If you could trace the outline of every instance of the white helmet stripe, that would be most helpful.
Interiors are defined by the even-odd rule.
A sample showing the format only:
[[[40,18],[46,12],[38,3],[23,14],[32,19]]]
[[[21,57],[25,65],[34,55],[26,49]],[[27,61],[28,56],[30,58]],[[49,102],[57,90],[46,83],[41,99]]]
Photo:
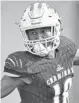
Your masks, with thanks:
[[[43,9],[40,8],[42,8],[42,4],[38,3],[31,5],[29,15],[32,20],[33,18],[36,19],[42,16],[43,14]]]

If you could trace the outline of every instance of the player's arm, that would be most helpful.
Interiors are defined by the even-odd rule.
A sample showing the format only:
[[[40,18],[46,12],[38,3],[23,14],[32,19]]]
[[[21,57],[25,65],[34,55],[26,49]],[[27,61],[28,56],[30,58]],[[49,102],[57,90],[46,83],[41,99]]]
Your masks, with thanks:
[[[2,98],[6,96],[12,92],[17,86],[23,83],[23,81],[16,77],[11,77],[4,75],[1,81],[1,98]]]
[[[74,59],[73,65],[79,65],[79,50],[78,48]]]
[[[23,65],[19,63],[19,61],[14,54],[12,54],[8,56],[5,61],[4,71],[4,75],[1,81],[1,96],[2,98],[6,96],[11,93],[14,89],[20,85],[22,85],[25,81],[26,84],[30,84],[31,82],[31,78],[26,75],[26,76],[20,72],[24,70],[23,67],[22,69],[20,65]]]
[[[31,78],[26,76],[16,77],[12,77],[5,75],[4,75],[1,81],[1,98],[2,98],[10,94],[14,89],[20,85],[24,84],[22,83],[30,84],[32,82]]]
[[[23,76],[19,77],[15,76],[16,77],[12,76],[4,75],[1,81],[1,98],[2,98],[10,94],[14,89],[20,85],[24,84],[22,83],[30,84],[31,82],[31,78]],[[4,74],[5,74],[5,73],[4,72]]]

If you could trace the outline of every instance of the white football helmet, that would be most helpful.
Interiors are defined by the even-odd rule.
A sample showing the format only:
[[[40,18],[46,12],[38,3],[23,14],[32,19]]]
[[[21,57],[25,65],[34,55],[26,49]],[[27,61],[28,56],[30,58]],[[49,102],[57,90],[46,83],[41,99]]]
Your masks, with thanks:
[[[60,40],[59,38],[61,30],[61,23],[60,18],[56,11],[48,5],[45,3],[41,3],[37,2],[32,4],[24,11],[24,13],[19,24],[20,29],[23,35],[24,41],[24,43],[27,49],[27,51],[31,52],[32,54],[41,55],[39,56],[44,56],[48,54],[51,50],[53,51],[59,46]],[[26,31],[28,30],[40,28],[40,29],[45,27],[49,27],[51,28],[51,32],[49,32],[53,35],[51,37],[43,39],[37,40],[29,40],[28,35],[27,37],[27,33]],[[50,45],[48,48],[47,43],[51,42],[52,44],[52,48],[50,48]],[[44,43],[45,45],[45,46],[43,45]],[[53,30],[54,28],[54,32]]]

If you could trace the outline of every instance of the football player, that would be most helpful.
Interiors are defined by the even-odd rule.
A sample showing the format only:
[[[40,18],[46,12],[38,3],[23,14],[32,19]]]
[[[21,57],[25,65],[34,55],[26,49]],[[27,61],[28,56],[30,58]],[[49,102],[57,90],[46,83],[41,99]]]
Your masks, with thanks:
[[[71,66],[75,65],[79,65],[79,51],[76,46],[74,42],[73,42],[69,39],[65,37],[60,35],[61,33],[62,28],[61,27],[61,21],[59,16],[55,10],[48,5],[44,3],[40,3],[39,2],[31,4],[26,10],[25,10],[23,15],[19,24],[20,29],[23,35],[24,40],[24,44],[26,48],[26,51],[21,51],[15,52],[9,55],[8,56],[5,61],[4,71],[4,75],[2,79],[1,86],[1,96],[2,98],[8,95],[17,87],[21,98],[21,103],[69,103],[69,93],[68,95],[69,90],[71,87],[72,83],[72,79],[74,76],[73,67]]]

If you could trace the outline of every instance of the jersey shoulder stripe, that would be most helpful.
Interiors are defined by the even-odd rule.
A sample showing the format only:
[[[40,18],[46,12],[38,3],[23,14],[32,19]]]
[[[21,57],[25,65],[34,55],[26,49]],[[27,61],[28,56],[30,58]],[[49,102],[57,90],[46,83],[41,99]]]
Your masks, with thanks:
[[[4,72],[4,75],[11,77],[20,77],[22,75],[10,73],[8,72]]]
[[[25,53],[25,51],[20,52],[19,50],[19,52],[15,52],[9,55],[8,56],[5,61],[4,72],[9,72],[10,74],[10,72],[14,74],[17,74],[15,73],[19,74],[26,73],[26,69],[28,69],[24,66],[26,65],[28,60],[27,59],[27,53]]]

